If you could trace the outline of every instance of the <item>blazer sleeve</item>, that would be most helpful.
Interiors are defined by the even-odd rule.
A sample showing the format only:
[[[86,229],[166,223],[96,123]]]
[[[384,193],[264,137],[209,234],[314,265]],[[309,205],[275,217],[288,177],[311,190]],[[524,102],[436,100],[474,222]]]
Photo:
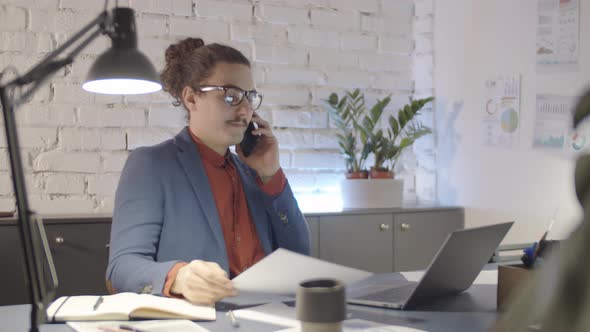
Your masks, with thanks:
[[[273,250],[279,248],[283,248],[306,255],[310,255],[311,251],[310,242],[310,235],[308,226],[304,216],[300,209],[289,184],[288,181],[283,190],[279,195],[273,197],[263,193],[265,200],[266,210],[270,219],[270,223],[274,238]]]
[[[161,171],[158,166],[158,159],[153,150],[142,148],[131,153],[123,169],[116,193],[110,242],[109,260],[106,275],[107,279],[117,291],[126,291],[162,295],[167,273],[179,261],[156,262],[157,249],[163,222],[164,210],[164,193],[160,178]]]

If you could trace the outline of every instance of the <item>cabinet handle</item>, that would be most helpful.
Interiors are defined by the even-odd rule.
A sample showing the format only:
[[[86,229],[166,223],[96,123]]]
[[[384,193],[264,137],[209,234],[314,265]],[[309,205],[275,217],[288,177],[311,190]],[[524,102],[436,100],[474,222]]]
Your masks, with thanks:
[[[391,227],[387,224],[383,224],[385,223],[381,224],[380,223],[379,229],[380,231],[384,231],[389,229]]]
[[[107,243],[105,246],[105,248],[110,248],[110,243]]]
[[[406,223],[402,223],[400,226],[403,232],[404,231],[409,230],[411,228],[410,225],[411,224]]]
[[[64,238],[59,236],[55,238],[55,243],[58,244],[63,244],[65,240],[64,239]]]

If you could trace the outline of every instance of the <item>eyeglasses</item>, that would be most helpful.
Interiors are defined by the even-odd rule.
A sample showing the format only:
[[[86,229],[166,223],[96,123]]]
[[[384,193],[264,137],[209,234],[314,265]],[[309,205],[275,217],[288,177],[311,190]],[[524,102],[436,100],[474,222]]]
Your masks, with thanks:
[[[251,110],[257,110],[261,105],[263,95],[255,90],[248,91],[232,85],[220,86],[215,86],[210,85],[206,86],[199,86],[197,89],[202,92],[217,91],[224,91],[224,102],[229,105],[234,106],[238,106],[243,100],[245,96],[248,101]]]

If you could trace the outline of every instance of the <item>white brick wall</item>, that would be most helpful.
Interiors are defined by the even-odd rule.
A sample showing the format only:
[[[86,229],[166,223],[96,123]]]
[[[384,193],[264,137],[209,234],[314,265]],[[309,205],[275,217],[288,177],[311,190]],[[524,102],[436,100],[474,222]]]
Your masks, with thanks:
[[[15,211],[15,202],[14,198],[10,197],[9,197],[4,196],[0,197],[0,210],[3,211]]]
[[[34,171],[41,171],[65,172],[80,173],[97,173],[100,168],[100,155],[92,153],[73,152],[69,153],[59,151],[43,152],[34,160]]]
[[[379,42],[380,46],[380,51],[383,53],[404,53],[409,54],[412,50],[412,40],[406,37],[381,37]]]
[[[235,23],[231,24],[231,39],[237,41],[254,41],[258,43],[274,45],[276,46],[281,45],[285,45],[287,42],[287,26],[260,22],[256,22],[256,25],[241,23]]]
[[[339,33],[335,31],[327,30],[320,30],[314,29],[310,27],[291,27],[287,30],[288,34],[288,39],[289,43],[294,44],[300,46],[310,46],[332,48],[336,49],[339,48]]]
[[[266,22],[274,23],[279,24],[283,24],[304,25],[309,24],[309,10],[301,8],[289,7],[282,5],[278,6],[267,4],[269,5],[264,4],[262,5],[258,5],[256,8],[257,17],[262,20]]]
[[[206,42],[214,41],[227,42],[229,39],[229,24],[221,21],[216,21],[212,19],[200,19],[196,20],[191,18],[172,18],[170,22],[170,34],[180,37],[185,37],[198,35],[200,37]]]
[[[219,0],[199,0],[196,4],[195,8],[197,16],[200,17],[220,19],[225,19],[231,21],[242,21],[249,22],[252,18],[252,14],[253,6],[247,2],[241,3],[237,3],[229,1]]]
[[[26,10],[22,8],[18,8],[10,6],[0,6],[0,31],[23,31],[26,27]]]
[[[8,172],[4,172],[0,173],[0,195],[4,195],[2,196],[9,195],[12,191],[12,185],[13,187],[12,181],[10,176]]]
[[[113,188],[116,188],[121,174],[115,173],[109,174],[102,174],[97,176],[93,176],[88,178],[88,193],[97,195],[110,196],[114,195]]]
[[[116,172],[120,173],[122,170],[126,160],[128,156],[128,152],[123,152],[121,153],[106,153],[102,155],[102,163],[104,172]]]
[[[395,110],[406,101],[413,88],[420,95],[432,94],[433,50],[433,0],[166,0],[120,0],[119,5],[135,8],[140,48],[160,70],[164,64],[164,51],[168,45],[188,36],[201,37],[207,42],[225,43],[236,47],[252,60],[255,79],[259,90],[265,95],[260,114],[274,125],[281,149],[280,161],[294,189],[315,191],[339,185],[344,165],[323,101],[330,93],[358,87],[365,91],[368,106],[390,93],[393,97],[391,109]],[[57,72],[16,114],[31,205],[41,213],[111,212],[117,183],[129,151],[141,146],[155,144],[174,136],[187,122],[184,109],[171,107],[173,99],[163,92],[145,96],[106,96],[89,94],[79,87],[95,58],[110,45],[109,39],[101,37],[86,48],[73,64]],[[22,74],[100,13],[103,1],[51,0],[4,0],[0,6],[0,69],[13,64]],[[434,199],[436,158],[433,138],[425,137],[405,154],[399,176],[406,182],[406,198],[426,201]],[[0,210],[13,210],[14,204],[4,133],[0,133]],[[437,122],[430,111],[423,116],[424,124],[433,125]]]
[[[343,51],[367,51],[372,52],[376,51],[377,45],[377,36],[370,35],[358,33],[347,33],[342,35],[342,41],[341,46]]]
[[[358,11],[350,11],[338,9],[335,10],[331,9],[311,9],[311,24],[315,27],[322,28],[322,27],[345,31],[349,30],[358,31],[360,17]]]
[[[339,50],[330,49],[322,48],[310,48],[309,55],[310,62],[310,66],[314,68],[330,68],[335,67],[344,69],[357,68],[359,60],[357,54],[348,53],[344,53]]]
[[[375,0],[361,0],[363,1],[355,0],[329,0],[330,7],[335,8],[347,10],[357,11],[361,13],[374,13],[378,12],[379,8],[379,2],[381,1]]]
[[[302,84],[309,84],[316,85],[321,84],[325,82],[324,75],[320,72],[315,70],[301,69],[294,68],[294,69],[272,67],[268,69],[265,83],[271,85]]]
[[[49,175],[46,181],[46,193],[51,194],[63,194],[67,195],[76,194],[83,194],[85,189],[85,184],[84,177],[80,175],[74,174],[62,174]]]
[[[10,166],[8,158],[8,152],[6,148],[0,148],[0,171],[8,171],[10,168]],[[0,147],[2,146],[0,143]]]
[[[332,169],[330,170],[339,169],[344,169],[345,165],[342,161],[341,157],[338,151],[322,151],[318,150],[312,151],[305,151],[305,150],[296,154],[293,159],[293,167],[296,168]]]
[[[414,24],[414,34],[415,50],[413,54],[413,73],[416,96],[420,97],[433,95],[433,89],[434,85],[433,81],[434,57],[433,42],[434,12],[434,0],[414,0],[415,11]],[[412,169],[415,177],[415,192],[417,200],[423,202],[437,201],[436,192],[436,174],[435,169],[436,165],[435,144],[434,135],[429,135],[420,139],[413,147],[413,152],[416,157],[416,162]],[[434,128],[436,125],[436,120],[433,116],[431,106],[426,106],[420,119],[424,125]]]
[[[273,64],[290,65],[303,67],[307,64],[308,52],[297,48],[281,46],[257,44],[255,49],[254,60],[258,63],[262,64],[263,63]]]

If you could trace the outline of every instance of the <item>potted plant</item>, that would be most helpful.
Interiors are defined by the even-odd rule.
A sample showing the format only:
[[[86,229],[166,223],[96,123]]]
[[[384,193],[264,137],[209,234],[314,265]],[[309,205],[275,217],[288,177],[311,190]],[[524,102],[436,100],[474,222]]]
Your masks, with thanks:
[[[392,100],[390,96],[376,102],[370,109],[366,108],[364,95],[357,89],[351,92],[347,90],[341,99],[336,93],[332,93],[327,100],[331,117],[338,131],[337,136],[341,152],[346,162],[346,179],[341,184],[341,191],[344,208],[392,207],[400,206],[402,201],[403,184],[402,180],[394,179],[393,171],[397,161],[404,149],[410,146],[419,138],[432,131],[415,120],[420,111],[432,98],[412,100],[397,112],[397,117],[389,115],[386,129],[380,128],[379,123],[384,110]],[[374,162],[369,173],[364,166],[370,154],[374,156]],[[353,179],[369,179],[365,181],[349,181]]]
[[[338,130],[336,134],[342,155],[346,163],[346,179],[368,179],[368,172],[364,165],[371,151],[372,146],[367,142],[368,136],[364,134],[365,130],[359,125],[359,121],[366,112],[364,94],[361,94],[359,88],[351,92],[347,90],[341,99],[336,93],[332,93],[326,101],[334,124]]]
[[[397,117],[390,115],[387,122],[388,126],[385,131],[382,129],[374,130],[374,126],[370,127],[363,126],[363,129],[374,131],[365,133],[370,136],[371,146],[371,151],[374,156],[374,164],[370,170],[370,178],[394,178],[394,170],[397,162],[403,151],[407,148],[413,145],[416,140],[428,134],[432,133],[431,129],[425,126],[420,122],[415,120],[415,116],[419,115],[422,108],[434,99],[432,96],[427,98],[414,100],[410,97],[410,102],[398,110]],[[390,99],[385,98],[386,106]]]

